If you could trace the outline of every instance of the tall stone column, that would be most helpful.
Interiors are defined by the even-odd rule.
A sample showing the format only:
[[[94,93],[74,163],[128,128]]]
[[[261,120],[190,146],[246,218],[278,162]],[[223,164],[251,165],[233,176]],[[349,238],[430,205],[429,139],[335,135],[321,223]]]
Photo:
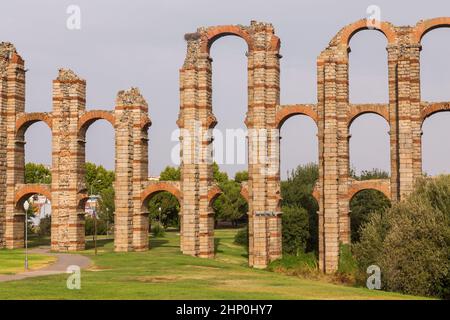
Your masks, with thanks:
[[[319,154],[319,183],[321,187],[319,206],[320,207],[319,230],[320,245],[319,252],[320,268],[326,272],[334,272],[338,266],[339,248],[339,222],[340,218],[339,207],[339,172],[338,149],[339,144],[338,137],[338,124],[337,115],[338,101],[337,99],[339,91],[336,80],[339,73],[336,58],[331,51],[327,49],[321,55],[318,60],[318,84],[320,88],[318,92],[319,140],[320,147]]]
[[[399,44],[388,47],[389,63],[390,97],[391,155],[391,162],[392,172],[391,185],[392,199],[400,200],[412,192],[415,180],[421,175],[421,127],[420,104],[420,66],[419,62],[421,49],[419,45],[412,45],[408,43],[408,39],[405,35],[406,40],[401,39]]]
[[[115,251],[122,251],[144,250],[148,248],[148,221],[147,212],[143,209],[140,200],[140,193],[142,190],[143,181],[147,179],[147,162],[146,133],[141,132],[140,121],[142,116],[147,113],[147,104],[137,88],[133,88],[126,91],[120,91],[117,96],[116,100],[115,115],[115,143],[116,157],[115,168],[116,172],[115,181]]]
[[[213,213],[210,209],[208,201],[208,191],[213,182],[212,171],[212,142],[211,131],[215,124],[215,119],[212,114],[211,85],[211,60],[208,54],[200,51],[202,38],[199,33],[186,35],[188,46],[188,53],[180,73],[180,114],[177,122],[180,129],[181,148],[180,152],[181,164],[181,179],[180,188],[183,196],[180,211],[182,227],[180,243],[181,251],[185,254],[203,257],[214,257],[214,228]]]
[[[9,53],[8,46],[4,44],[0,44],[0,249],[6,246],[5,240],[6,208],[7,174],[7,154],[6,150],[7,146],[7,72],[6,72],[10,54]]]
[[[16,137],[16,129],[15,125],[17,116],[25,111],[25,78],[24,61],[17,53],[13,45],[8,43],[1,43],[1,67],[3,87],[4,91],[2,97],[2,102],[6,102],[3,110],[6,116],[6,139],[1,143],[6,143],[6,206],[4,239],[7,249],[19,248],[24,246],[24,235],[25,219],[24,208],[16,208],[15,197],[15,186],[24,182],[24,144],[23,137]]]
[[[254,30],[252,47],[248,55],[248,66],[249,108],[246,121],[249,139],[249,179],[248,183],[249,199],[249,265],[258,268],[265,268],[269,262],[281,257],[282,242],[281,237],[281,209],[279,149],[279,131],[275,125],[276,107],[279,103],[279,43],[274,46],[278,39],[274,34],[273,27],[269,24],[253,22],[251,26]],[[259,37],[263,33],[271,36]]]
[[[53,251],[70,251],[83,250],[85,246],[84,211],[79,209],[80,194],[85,188],[83,177],[84,151],[84,142],[79,139],[78,127],[80,114],[85,111],[85,104],[86,82],[70,70],[60,69],[57,79],[53,81],[53,125],[52,148],[52,215],[51,246]]]

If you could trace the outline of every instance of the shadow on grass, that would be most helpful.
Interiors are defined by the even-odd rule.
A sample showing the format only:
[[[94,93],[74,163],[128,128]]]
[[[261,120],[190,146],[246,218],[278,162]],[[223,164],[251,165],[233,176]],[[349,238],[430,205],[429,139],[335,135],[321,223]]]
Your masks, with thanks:
[[[170,242],[169,241],[163,238],[153,238],[149,239],[149,247],[152,248],[163,247],[161,246],[168,247],[176,247],[174,246],[169,246],[165,245]]]
[[[33,248],[43,246],[50,246],[51,242],[50,239],[51,238],[46,236],[44,237],[39,237],[35,235],[30,235],[28,239],[28,246],[29,248]]]
[[[217,253],[223,253],[223,250],[218,250],[220,243],[220,238],[214,238],[214,252]]]
[[[97,248],[103,248],[107,245],[114,242],[114,240],[113,238],[110,238],[106,239],[97,239]],[[85,247],[86,250],[93,249],[94,247],[94,242],[91,237],[90,239],[86,238]]]

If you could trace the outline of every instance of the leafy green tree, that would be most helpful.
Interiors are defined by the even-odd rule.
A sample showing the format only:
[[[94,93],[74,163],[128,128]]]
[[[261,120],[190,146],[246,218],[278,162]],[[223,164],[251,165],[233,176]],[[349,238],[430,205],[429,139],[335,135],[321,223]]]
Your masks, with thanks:
[[[213,168],[213,177],[214,181],[220,183],[228,181],[228,177],[227,173],[223,172],[221,172],[219,167],[217,163],[215,161],[212,166]]]
[[[100,191],[100,198],[98,201],[98,209],[99,219],[106,221],[108,225],[114,223],[115,203],[115,192],[113,187],[112,186],[107,188]]]
[[[86,172],[86,180],[87,192],[90,194],[100,195],[101,191],[109,188],[113,188],[113,184],[115,177],[114,171],[107,170],[101,165],[98,166],[93,163],[87,162],[85,166]]]
[[[309,236],[306,247],[306,251],[314,251],[318,252],[318,215],[317,213],[319,209],[318,204],[312,194],[315,184],[319,176],[317,164],[311,163],[305,165],[301,165],[289,173],[287,180],[281,182],[282,206],[285,207],[299,207],[304,208],[308,212],[309,228],[308,227]]]
[[[177,168],[169,166],[165,166],[167,167],[160,173],[160,180],[163,181],[179,181],[181,178],[181,174],[180,169],[178,166]]]
[[[248,175],[248,171],[238,171],[240,172],[236,172],[234,180],[236,181],[234,182],[240,183],[244,181],[248,181],[249,177]]]
[[[50,184],[51,182],[51,171],[41,164],[31,163],[27,163],[25,166],[25,183],[35,183]]]
[[[361,227],[360,242],[352,246],[361,274],[363,274],[368,266],[374,264],[379,266],[382,272],[382,285],[383,289],[411,294],[437,296],[444,298],[450,298],[450,175],[444,175],[436,178],[419,180],[414,191],[406,200],[393,204],[391,208],[376,212],[370,215],[368,222]]]
[[[301,207],[295,206],[284,206],[282,209],[283,213],[282,224],[282,241],[283,253],[291,255],[298,255],[305,252],[306,247],[309,236],[309,219],[307,210]]]
[[[246,216],[248,209],[248,205],[245,199],[240,195],[241,185],[233,180],[229,180],[227,181],[222,181],[219,185],[223,193],[213,202],[213,208],[215,212],[215,220],[224,220],[232,222],[233,226],[237,226],[239,220],[241,220]]]

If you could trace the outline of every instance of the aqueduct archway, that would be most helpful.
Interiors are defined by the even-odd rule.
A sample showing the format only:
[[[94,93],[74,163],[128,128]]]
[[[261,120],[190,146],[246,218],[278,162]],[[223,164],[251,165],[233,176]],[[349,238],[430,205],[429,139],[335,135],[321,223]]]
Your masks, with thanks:
[[[116,146],[116,176],[115,251],[148,250],[148,217],[144,202],[151,193],[168,190],[180,200],[182,217],[181,248],[183,253],[203,257],[214,257],[214,222],[210,202],[220,192],[212,179],[211,147],[212,143],[211,131],[217,122],[212,110],[211,63],[209,51],[214,41],[221,37],[231,35],[240,37],[248,44],[248,110],[245,122],[248,130],[249,181],[242,186],[242,194],[249,202],[249,265],[263,268],[271,261],[281,256],[281,227],[279,155],[279,130],[285,120],[298,113],[310,117],[318,124],[319,178],[314,194],[319,204],[319,258],[321,270],[334,272],[338,266],[339,244],[350,242],[349,201],[355,193],[367,189],[379,190],[395,202],[412,192],[415,179],[421,176],[421,127],[425,118],[437,112],[450,110],[450,102],[432,103],[420,101],[420,52],[422,35],[436,28],[450,26],[450,18],[438,18],[419,22],[414,26],[398,27],[383,21],[374,28],[386,35],[387,43],[389,85],[389,102],[385,104],[349,104],[348,65],[349,41],[353,35],[372,26],[365,19],[346,26],[333,38],[317,59],[318,97],[316,104],[281,105],[279,100],[280,42],[271,24],[251,21],[250,26],[223,26],[203,28],[186,35],[187,55],[180,72],[180,111],[177,123],[181,130],[181,182],[148,182],[147,130],[150,124],[147,104],[137,89],[118,92],[114,111],[85,111],[85,82],[69,70],[61,70],[53,85],[53,111],[49,113],[24,113],[25,63],[11,44],[2,43],[0,47],[1,96],[0,143],[0,247],[17,247],[14,223],[17,219],[16,202],[23,189],[23,132],[32,122],[43,121],[52,129],[52,186],[34,186],[52,198],[52,249],[59,251],[84,249],[84,213],[81,206],[87,195],[84,179],[84,134],[90,123],[104,118],[114,126]],[[386,119],[390,126],[391,178],[383,180],[355,181],[349,176],[349,127],[353,119],[364,113],[375,113]]]

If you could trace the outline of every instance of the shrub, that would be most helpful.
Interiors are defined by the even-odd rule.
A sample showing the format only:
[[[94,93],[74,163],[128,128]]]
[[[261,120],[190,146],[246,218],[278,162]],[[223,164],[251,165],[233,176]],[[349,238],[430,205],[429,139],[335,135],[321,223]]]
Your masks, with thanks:
[[[389,209],[371,215],[368,221],[361,229],[361,241],[353,247],[360,271],[364,272],[369,265],[375,264],[380,267],[382,275],[382,287],[387,290],[403,292],[409,294],[448,297],[450,280],[450,225],[449,221],[450,209],[450,176],[443,176],[433,179],[423,179],[418,181],[415,191],[404,201],[395,204]]]
[[[271,271],[282,273],[290,275],[312,277],[310,276],[318,277],[319,275],[318,265],[316,255],[312,252],[307,253],[300,253],[296,256],[290,255],[284,255],[283,258],[276,260],[272,262],[268,265],[268,270]]]
[[[235,235],[234,239],[234,243],[240,245],[245,246],[247,249],[249,244],[248,241],[248,226],[247,226],[244,228],[239,230]]]
[[[154,237],[164,237],[165,233],[165,230],[162,224],[158,222],[156,222],[152,225],[151,230],[152,228],[152,233]]]
[[[303,208],[296,206],[284,206],[282,209],[283,214],[282,219],[282,239],[283,253],[290,255],[299,255],[304,252],[306,247],[309,236],[309,229],[308,212]]]

